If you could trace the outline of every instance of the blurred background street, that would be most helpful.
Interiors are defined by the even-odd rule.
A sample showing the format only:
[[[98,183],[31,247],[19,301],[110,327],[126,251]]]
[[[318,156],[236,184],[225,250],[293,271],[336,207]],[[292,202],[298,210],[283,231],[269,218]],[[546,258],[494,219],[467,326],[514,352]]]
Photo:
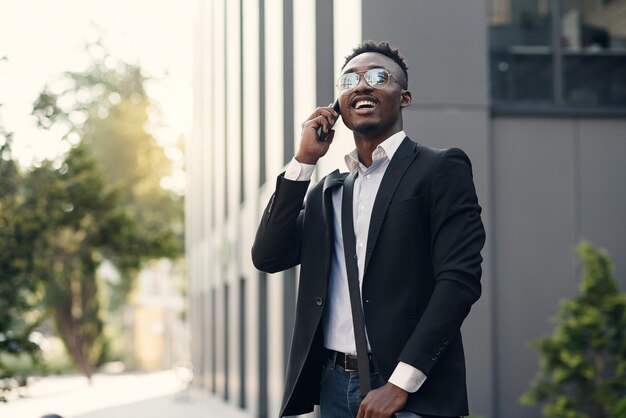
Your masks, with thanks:
[[[251,416],[238,409],[197,389],[189,388],[179,379],[172,370],[152,373],[96,374],[93,378],[93,385],[88,385],[84,377],[76,375],[46,377],[30,385],[22,394],[22,398],[13,400],[7,404],[0,404],[0,418],[38,418],[44,414],[55,413],[67,418],[134,418],[138,417],[161,418],[183,417],[188,418],[247,418]]]

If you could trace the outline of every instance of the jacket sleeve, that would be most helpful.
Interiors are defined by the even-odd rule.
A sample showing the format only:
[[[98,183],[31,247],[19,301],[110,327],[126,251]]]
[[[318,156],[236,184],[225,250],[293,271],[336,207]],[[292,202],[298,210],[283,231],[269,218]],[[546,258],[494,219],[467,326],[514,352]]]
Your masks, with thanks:
[[[274,273],[288,269],[300,263],[301,237],[304,212],[304,199],[310,181],[293,181],[285,179],[282,174],[277,178],[276,189],[263,213],[262,219],[258,228],[252,250],[252,260],[255,267],[260,270],[269,273]]]
[[[449,345],[460,332],[460,328],[472,305],[481,295],[481,267],[482,257],[480,253],[485,241],[485,231],[480,217],[481,209],[478,202],[472,177],[471,163],[465,153],[458,149],[450,149],[444,152],[433,176],[430,193],[430,224],[431,256],[435,283],[433,292],[422,316],[400,355],[399,360],[412,365],[427,375]]]

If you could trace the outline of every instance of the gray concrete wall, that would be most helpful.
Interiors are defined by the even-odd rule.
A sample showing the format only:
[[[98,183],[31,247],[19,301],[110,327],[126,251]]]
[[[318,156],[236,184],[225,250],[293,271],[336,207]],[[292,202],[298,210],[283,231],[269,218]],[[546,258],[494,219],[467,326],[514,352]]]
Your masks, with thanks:
[[[494,118],[492,122],[493,166],[493,208],[494,227],[493,242],[495,315],[493,319],[496,342],[497,417],[526,418],[539,415],[539,408],[520,407],[519,398],[527,389],[538,367],[538,356],[527,343],[553,330],[550,320],[557,311],[559,301],[576,295],[579,278],[573,248],[580,239],[586,239],[609,250],[616,263],[616,272],[623,288],[626,283],[626,221],[624,217],[626,210],[626,164],[626,121],[541,118]]]
[[[579,160],[577,178],[579,193],[578,197],[579,213],[578,233],[580,238],[586,239],[609,250],[615,261],[615,272],[622,285],[622,289],[626,291],[626,124],[625,120],[589,120],[576,122],[576,135]]]

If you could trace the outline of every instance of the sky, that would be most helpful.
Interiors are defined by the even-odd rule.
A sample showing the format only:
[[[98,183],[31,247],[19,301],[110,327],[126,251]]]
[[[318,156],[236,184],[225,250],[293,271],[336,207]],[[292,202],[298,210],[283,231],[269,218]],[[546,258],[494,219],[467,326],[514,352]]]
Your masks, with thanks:
[[[192,102],[191,84],[193,0],[0,0],[0,57],[7,56],[7,61],[0,62],[0,119],[6,130],[14,133],[13,153],[24,166],[32,165],[45,158],[54,158],[63,153],[64,147],[53,134],[36,128],[34,118],[30,115],[33,103],[44,86],[65,71],[79,71],[86,67],[87,61],[84,46],[88,40],[95,39],[94,23],[105,33],[104,44],[114,56],[141,66],[145,74],[155,78],[147,86],[148,94],[160,107],[165,128],[158,131],[155,135],[161,144],[175,154],[173,144],[180,135],[189,135],[191,128]]]

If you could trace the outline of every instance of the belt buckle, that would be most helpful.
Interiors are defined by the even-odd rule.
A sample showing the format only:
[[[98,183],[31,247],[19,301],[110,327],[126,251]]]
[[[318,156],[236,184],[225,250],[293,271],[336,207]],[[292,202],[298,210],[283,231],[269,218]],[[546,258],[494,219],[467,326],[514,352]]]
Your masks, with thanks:
[[[345,354],[344,355],[344,371],[349,372],[358,372],[358,364],[357,357],[353,355]]]

